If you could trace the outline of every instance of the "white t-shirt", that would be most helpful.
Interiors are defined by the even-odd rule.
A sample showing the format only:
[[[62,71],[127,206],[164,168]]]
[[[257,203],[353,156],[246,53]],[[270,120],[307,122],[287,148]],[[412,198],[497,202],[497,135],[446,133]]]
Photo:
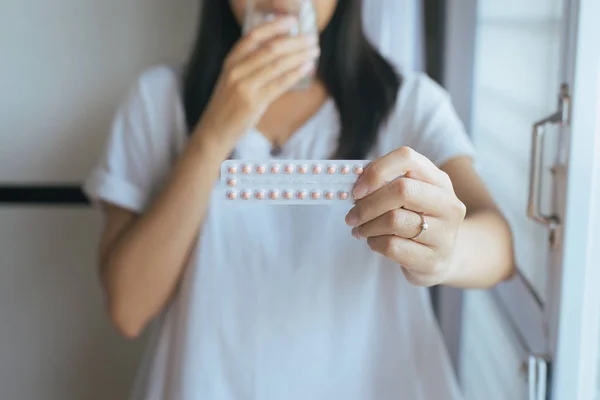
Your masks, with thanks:
[[[152,327],[154,331],[131,400],[382,400],[393,399],[420,400],[456,400],[461,398],[443,341],[434,317],[427,290],[409,285],[398,265],[371,251],[365,241],[353,239],[344,218],[350,206],[283,206],[246,205],[242,207],[225,204],[214,190],[200,236],[175,297]],[[177,156],[185,146],[187,136],[178,77],[169,67],[154,67],[143,74],[118,113],[103,158],[84,185],[87,194],[94,202],[101,199],[141,214],[163,184]],[[397,105],[368,159],[375,159],[402,145],[409,145],[439,165],[457,156],[473,156],[473,148],[446,92],[423,74],[405,74]],[[288,141],[279,157],[289,159],[323,159],[335,151],[340,125],[333,100],[329,102]],[[238,158],[270,159],[271,144],[257,131],[252,130],[238,143]]]

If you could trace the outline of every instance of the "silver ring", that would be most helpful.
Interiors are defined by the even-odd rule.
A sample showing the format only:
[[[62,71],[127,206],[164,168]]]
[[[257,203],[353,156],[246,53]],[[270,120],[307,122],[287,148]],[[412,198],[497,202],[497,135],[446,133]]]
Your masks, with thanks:
[[[422,213],[418,213],[418,214],[421,218],[421,224],[419,225],[420,229],[420,231],[417,235],[410,239],[412,240],[416,240],[420,237],[421,237],[423,233],[429,229],[429,226],[423,214]]]

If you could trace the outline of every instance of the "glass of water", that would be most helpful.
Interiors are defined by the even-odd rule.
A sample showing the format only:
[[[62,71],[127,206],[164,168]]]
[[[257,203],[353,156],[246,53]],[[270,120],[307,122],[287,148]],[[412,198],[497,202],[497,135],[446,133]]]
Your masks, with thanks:
[[[290,31],[291,36],[314,34],[318,34],[318,29],[316,13],[313,2],[313,0],[247,0],[247,6],[245,19],[242,33],[246,34],[255,27],[269,21],[281,16],[294,15],[298,21],[297,27]],[[305,89],[313,83],[316,68],[313,68],[313,72],[310,73],[294,88],[298,90]]]

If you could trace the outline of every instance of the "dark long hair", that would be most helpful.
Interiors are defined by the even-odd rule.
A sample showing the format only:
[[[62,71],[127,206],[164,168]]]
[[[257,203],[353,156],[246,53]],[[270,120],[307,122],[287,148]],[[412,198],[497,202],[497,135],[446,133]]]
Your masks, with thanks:
[[[341,128],[339,143],[334,157],[341,159],[363,159],[375,144],[378,132],[394,108],[402,78],[367,39],[362,24],[362,0],[340,0],[330,23],[321,34],[321,54],[317,74],[336,104],[340,116]],[[191,132],[207,106],[220,73],[224,60],[241,35],[241,29],[227,0],[202,0],[199,34],[184,75],[183,88],[183,100],[188,128]]]

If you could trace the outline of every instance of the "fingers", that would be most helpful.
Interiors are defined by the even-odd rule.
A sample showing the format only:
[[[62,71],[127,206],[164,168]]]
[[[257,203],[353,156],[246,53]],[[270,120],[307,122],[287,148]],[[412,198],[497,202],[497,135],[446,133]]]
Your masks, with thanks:
[[[313,63],[309,62],[292,69],[265,85],[264,91],[268,101],[272,101],[282,95],[293,87],[313,69]]]
[[[233,48],[224,65],[225,69],[233,66],[240,60],[244,58],[266,42],[280,35],[287,35],[297,24],[297,19],[293,17],[284,17],[259,25],[242,38]]]
[[[449,196],[448,191],[424,182],[406,178],[399,178],[364,198],[356,202],[355,206],[350,211],[346,217],[346,221],[348,225],[355,227],[362,225],[392,210],[402,208],[431,216],[443,218],[448,214],[449,208],[457,201]]]
[[[260,69],[247,78],[259,87],[261,87],[279,78],[283,75],[295,69],[299,68],[306,70],[305,74],[313,68],[315,58],[319,55],[318,51],[310,50],[290,55],[280,58],[261,69]]]
[[[367,242],[370,248],[374,251],[381,254],[387,258],[396,262],[402,266],[408,274],[407,278],[414,280],[423,280],[423,277],[427,277],[428,282],[410,282],[424,286],[428,286],[432,282],[438,282],[441,275],[445,273],[438,261],[435,250],[411,240],[388,235],[369,238]]]
[[[367,238],[392,235],[407,239],[412,239],[421,233],[423,220],[421,216],[414,212],[403,209],[397,209],[388,212],[352,230],[352,234],[358,238]],[[414,241],[430,247],[436,248],[443,244],[442,240],[444,236],[440,234],[446,230],[443,222],[436,218],[430,217],[425,217],[429,228],[417,238]]]
[[[318,35],[289,37],[281,35],[288,33],[291,26],[288,19],[281,20],[267,23],[257,28],[249,34],[247,38],[242,39],[239,45],[228,58],[225,67],[228,83],[241,88],[250,95],[253,101],[272,101],[293,87],[315,67],[315,61],[320,53]]]
[[[313,35],[301,37],[284,37],[275,39],[263,47],[242,60],[235,66],[231,70],[231,78],[235,81],[256,75],[260,71],[266,72],[268,81],[270,71],[278,72],[274,66],[284,67],[284,71],[297,67],[304,62],[313,61],[317,58],[319,54],[318,37]]]
[[[446,188],[451,187],[451,182],[448,176],[434,165],[429,159],[408,147],[402,147],[386,155],[370,164],[357,182],[354,189],[354,195],[355,199],[361,199],[369,194],[374,192],[388,183],[412,171],[416,172],[416,176],[422,180],[433,185]]]

